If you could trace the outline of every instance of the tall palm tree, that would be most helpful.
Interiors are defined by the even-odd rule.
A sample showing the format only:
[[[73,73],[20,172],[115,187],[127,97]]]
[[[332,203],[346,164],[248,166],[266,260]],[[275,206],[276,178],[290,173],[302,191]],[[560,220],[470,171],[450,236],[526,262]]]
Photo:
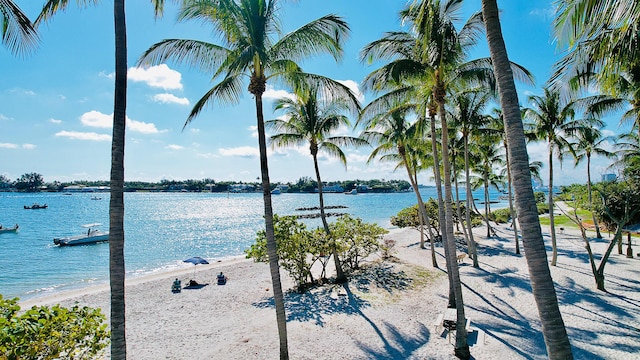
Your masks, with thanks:
[[[589,110],[600,116],[609,112],[622,111],[621,124],[631,123],[640,135],[640,52],[637,45],[640,40],[640,35],[637,30],[640,25],[640,7],[636,1],[630,0],[611,1],[607,0],[558,0],[557,16],[554,22],[555,32],[559,45],[567,47],[566,55],[554,65],[555,70],[552,78],[558,88],[569,84],[572,91],[589,90],[594,83],[604,94],[590,97],[593,104]]]
[[[295,87],[302,87],[307,79],[318,77],[305,76],[296,62],[309,56],[326,53],[338,60],[342,55],[342,42],[349,31],[348,23],[336,15],[327,15],[311,22],[285,35],[280,34],[279,1],[275,0],[184,0],[177,18],[181,21],[194,20],[211,26],[215,35],[220,35],[224,44],[214,44],[203,41],[183,39],[166,39],[152,46],[139,59],[139,64],[157,64],[172,60],[177,63],[184,63],[208,73],[218,82],[196,103],[186,121],[185,127],[210,103],[217,100],[223,103],[237,103],[244,79],[249,79],[248,92],[253,95],[255,101],[265,217],[265,226],[270,270],[273,286],[280,345],[280,359],[288,359],[288,353],[285,312],[273,224],[273,210],[271,200],[262,96],[266,89],[267,80],[287,82]],[[328,92],[332,91],[331,83],[325,83]]]
[[[324,229],[332,243],[333,255],[337,273],[336,282],[340,283],[347,280],[342,268],[335,242],[331,237],[331,232],[326,218],[323,194],[323,185],[318,164],[318,152],[322,151],[339,159],[346,169],[346,156],[340,146],[360,146],[368,144],[364,139],[350,136],[332,136],[332,133],[342,127],[351,127],[350,122],[345,113],[350,112],[356,115],[360,109],[359,103],[355,99],[355,95],[347,88],[344,96],[339,96],[335,93],[331,94],[323,93],[318,85],[312,85],[307,92],[300,94],[293,99],[287,97],[279,99],[274,103],[274,111],[282,110],[287,120],[278,119],[267,121],[265,125],[278,133],[269,137],[274,146],[290,146],[308,143],[310,152],[313,159],[318,187],[320,210],[321,217]]]
[[[565,149],[572,150],[569,142],[568,137],[577,127],[575,117],[574,102],[566,102],[562,100],[559,91],[555,91],[545,88],[542,96],[535,95],[529,96],[529,101],[533,106],[524,110],[524,116],[531,121],[528,125],[532,131],[533,134],[538,141],[546,141],[548,145],[549,176],[548,180],[548,199],[550,227],[550,231],[552,246],[552,256],[551,265],[555,266],[557,262],[557,248],[554,218],[553,185],[553,169],[554,153],[562,163]]]
[[[504,184],[503,178],[496,177],[494,167],[504,165],[503,155],[498,145],[499,137],[484,129],[476,129],[474,139],[477,146],[475,147],[479,161],[475,164],[474,168],[475,172],[481,175],[476,184],[476,188],[483,185],[484,193],[484,206],[485,220],[487,227],[487,238],[491,237],[493,230],[489,222],[489,217],[491,210],[490,206],[489,189],[493,187],[497,190],[501,189]]]
[[[571,143],[571,145],[575,152],[575,167],[586,158],[587,164],[586,168],[587,172],[587,180],[588,200],[590,208],[593,209],[591,179],[591,159],[593,154],[610,158],[615,155],[602,147],[612,138],[608,137],[604,137],[600,129],[593,127],[582,127],[574,135],[576,141]],[[597,238],[602,238],[597,220],[594,212],[592,212],[592,218],[596,231]]]
[[[39,40],[37,32],[33,24],[17,5],[11,0],[0,0],[0,32],[2,44],[8,48],[14,55],[22,55],[31,51],[35,48]]]
[[[125,297],[124,220],[124,160],[127,88],[127,54],[125,0],[114,0],[115,61],[114,108],[112,138],[110,181],[110,198],[109,215],[110,219],[109,234],[109,242],[110,258],[109,263],[111,303],[111,359],[126,359]],[[67,8],[69,0],[48,0],[36,20],[36,24],[49,19],[56,13]],[[163,12],[164,0],[151,0],[155,7],[155,17],[161,16]],[[78,5],[97,4],[98,0],[77,0]]]
[[[573,359],[572,350],[559,308],[557,297],[547,260],[547,256],[540,226],[531,180],[524,131],[515,84],[502,34],[496,0],[482,0],[482,10],[490,53],[496,76],[504,122],[512,173],[520,175],[513,177],[513,183],[516,194],[515,198],[519,221],[522,231],[522,239],[531,281],[532,290],[539,314],[548,355],[550,359]]]

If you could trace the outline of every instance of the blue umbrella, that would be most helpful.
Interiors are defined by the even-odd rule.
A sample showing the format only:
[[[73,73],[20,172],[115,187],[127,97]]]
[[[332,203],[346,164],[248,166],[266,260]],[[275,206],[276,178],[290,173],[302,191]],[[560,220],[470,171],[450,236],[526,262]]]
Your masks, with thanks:
[[[199,264],[209,264],[209,262],[203,258],[201,257],[195,256],[197,257],[192,257],[185,260],[182,262],[186,262],[194,264],[196,266]],[[194,268],[194,279],[195,277],[195,266]]]

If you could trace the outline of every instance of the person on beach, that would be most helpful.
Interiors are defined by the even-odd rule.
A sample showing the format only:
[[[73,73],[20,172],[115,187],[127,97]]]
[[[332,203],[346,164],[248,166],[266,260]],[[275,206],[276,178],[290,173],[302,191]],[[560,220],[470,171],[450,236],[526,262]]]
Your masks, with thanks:
[[[172,292],[176,293],[181,291],[181,281],[177,278],[176,278],[173,283],[172,286]]]
[[[219,272],[221,273],[217,275],[217,284],[220,285],[225,285],[227,280],[227,277],[222,273],[224,272]]]

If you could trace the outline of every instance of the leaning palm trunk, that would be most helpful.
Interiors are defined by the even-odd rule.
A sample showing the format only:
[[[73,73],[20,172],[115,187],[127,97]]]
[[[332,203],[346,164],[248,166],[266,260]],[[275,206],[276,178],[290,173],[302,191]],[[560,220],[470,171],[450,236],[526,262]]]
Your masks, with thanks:
[[[470,182],[470,169],[469,160],[468,137],[468,130],[464,136],[464,149],[465,171],[466,193],[466,199],[465,220],[470,243],[469,254],[473,261],[473,266],[478,268],[479,266],[474,236],[472,230],[471,215],[472,208],[474,205],[473,195]]]
[[[522,232],[522,238],[531,281],[532,291],[537,306],[548,355],[550,359],[573,359],[572,351],[559,308],[556,294],[548,263],[533,192],[524,132],[516,89],[501,31],[496,0],[482,0],[482,8],[491,58],[495,71],[504,119],[505,130],[509,148],[510,165],[514,175],[514,184],[517,212]]]
[[[511,224],[513,228],[514,234],[516,254],[520,254],[520,249],[518,235],[517,215],[514,209],[513,202],[512,185],[512,181],[511,170],[509,164],[510,160],[508,154],[506,157],[507,170],[508,184],[508,192],[509,206],[510,216],[512,220]]]
[[[111,359],[118,360],[126,359],[125,296],[124,219],[124,159],[126,116],[127,88],[127,53],[125,7],[125,0],[114,0],[115,51],[115,85],[110,177],[109,234],[109,262],[111,306],[110,314],[111,334]]]
[[[451,166],[448,153],[448,127],[446,121],[444,103],[444,90],[441,86],[436,92],[438,100],[439,115],[441,123],[441,141],[443,150],[442,153],[444,189],[445,215],[445,225],[443,230],[445,245],[445,255],[450,266],[450,276],[454,285],[454,292],[457,314],[455,352],[456,356],[462,359],[470,359],[470,353],[467,339],[466,320],[465,316],[461,282],[456,257],[456,247],[453,229],[452,195],[451,180]]]
[[[471,248],[470,240],[466,229],[466,225],[463,220],[460,205],[459,188],[458,177],[454,175],[455,201],[456,199],[456,213],[458,221],[457,224],[461,224],[462,232],[468,247]],[[453,164],[453,171],[456,175],[456,162],[454,159]]]
[[[403,144],[398,144],[398,151],[401,156],[407,172],[409,180],[413,190],[416,195],[419,210],[419,214],[427,225],[429,233],[430,240],[432,244],[432,263],[435,268],[438,268],[433,245],[433,241],[434,235],[431,228],[430,223],[430,219],[428,215],[416,181],[415,181],[413,176],[412,176],[406,153],[406,150]]]
[[[439,224],[443,247],[445,250],[446,266],[449,282],[449,287],[448,308],[456,308],[455,286],[453,277],[451,276],[452,272],[452,264],[447,255],[447,247],[448,235],[445,230],[446,220],[442,190],[442,178],[440,172],[440,163],[436,137],[435,118],[435,110],[430,110],[430,130],[432,150],[434,175],[437,195],[439,220]],[[443,143],[443,150],[445,148]]]
[[[550,141],[549,148],[549,173],[548,196],[549,217],[550,223],[550,231],[552,247],[552,256],[551,265],[556,267],[557,259],[557,246],[555,230],[554,212],[553,191],[553,146]]]
[[[272,282],[275,306],[280,345],[280,360],[288,360],[288,351],[286,317],[282,287],[279,270],[279,259],[277,253],[277,247],[274,234],[273,213],[270,188],[270,183],[268,167],[265,129],[262,102],[262,95],[265,89],[265,79],[253,76],[249,89],[255,97],[260,158],[262,185],[265,215],[265,229],[267,241],[267,251]]]
[[[490,220],[489,218],[490,214],[489,199],[489,187],[488,170],[485,169],[483,177],[484,179],[484,216],[487,228],[487,238],[491,237],[491,232],[492,228],[490,224]]]
[[[314,165],[318,186],[319,197],[319,201],[321,217],[324,229],[328,237],[331,244],[336,271],[336,283],[342,283],[346,281],[346,277],[342,268],[337,248],[335,241],[331,235],[330,229],[327,221],[324,206],[323,191],[323,187],[321,179],[320,174],[317,158],[317,145],[313,143],[312,148],[312,153]]]

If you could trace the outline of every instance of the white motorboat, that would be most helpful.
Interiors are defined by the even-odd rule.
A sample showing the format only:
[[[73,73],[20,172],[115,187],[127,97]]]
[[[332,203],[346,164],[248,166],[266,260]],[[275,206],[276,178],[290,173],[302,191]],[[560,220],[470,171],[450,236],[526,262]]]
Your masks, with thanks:
[[[9,233],[13,232],[14,233],[18,231],[19,226],[17,223],[15,226],[11,227],[2,227],[4,226],[0,225],[0,234],[5,233]]]
[[[62,246],[82,245],[87,244],[91,244],[99,242],[104,242],[109,240],[109,232],[104,232],[96,228],[102,224],[98,223],[93,223],[89,224],[82,225],[82,227],[86,228],[87,232],[81,235],[72,236],[68,237],[54,238],[53,240],[54,244]]]

